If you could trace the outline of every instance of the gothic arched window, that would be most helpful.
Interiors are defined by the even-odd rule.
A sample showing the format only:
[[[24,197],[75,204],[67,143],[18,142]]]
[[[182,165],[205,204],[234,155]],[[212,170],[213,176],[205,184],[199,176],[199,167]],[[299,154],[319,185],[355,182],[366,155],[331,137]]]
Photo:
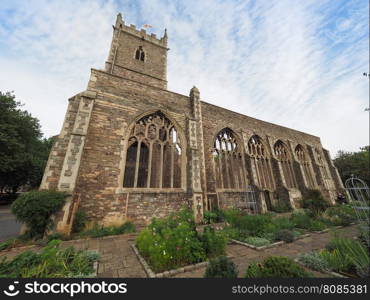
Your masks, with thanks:
[[[249,154],[255,167],[258,183],[261,188],[268,189],[274,189],[274,182],[272,170],[265,146],[263,144],[261,139],[258,135],[254,135],[249,139],[248,144],[248,148]]]
[[[216,178],[216,187],[220,189],[244,189],[246,185],[246,180],[245,171],[243,165],[242,152],[231,129],[225,128],[218,133],[215,139],[214,144],[213,152],[215,172]]]
[[[279,140],[275,143],[274,148],[274,153],[276,157],[280,162],[282,167],[284,177],[288,188],[295,188],[297,187],[293,169],[292,166],[292,162],[290,153],[287,148],[285,144],[280,140]]]
[[[316,155],[317,159],[318,165],[320,168],[322,172],[324,178],[328,178],[329,177],[328,174],[327,170],[322,158],[321,152],[317,149],[315,148]]]
[[[183,153],[182,153],[181,142],[175,127],[161,112],[156,112],[140,119],[134,126],[131,132],[128,142],[123,187],[130,188],[181,188],[182,164]]]
[[[298,160],[302,166],[304,174],[307,180],[308,187],[310,188],[314,188],[315,184],[313,178],[313,176],[311,170],[310,163],[302,145],[297,145],[295,149],[295,154]]]
[[[139,46],[139,47],[136,51],[135,55],[135,59],[139,60],[144,62],[145,58],[145,53],[142,47],[143,46]]]

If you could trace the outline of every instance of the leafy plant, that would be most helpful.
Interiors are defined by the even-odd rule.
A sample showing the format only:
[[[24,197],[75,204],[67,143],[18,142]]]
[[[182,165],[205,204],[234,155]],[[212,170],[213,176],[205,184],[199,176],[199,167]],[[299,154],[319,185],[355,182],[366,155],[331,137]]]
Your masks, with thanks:
[[[291,207],[290,203],[282,202],[278,202],[277,204],[272,207],[272,211],[279,213],[283,213],[292,211],[292,207]]]
[[[262,264],[260,263],[253,263],[249,265],[246,271],[245,277],[248,278],[301,278],[309,277],[312,275],[307,272],[299,265],[292,260],[286,257],[278,256],[272,256],[265,259]]]
[[[84,211],[78,210],[74,218],[73,224],[72,227],[72,233],[74,233],[81,232],[85,227],[87,223],[88,219],[86,214]]]
[[[332,245],[336,248],[331,252],[338,252],[334,255],[340,256],[341,259],[346,262],[345,267],[336,269],[340,271],[347,270],[351,264],[356,267],[357,274],[361,277],[365,277],[369,275],[370,260],[369,255],[367,249],[361,242],[346,238],[338,237],[334,237],[331,241]],[[331,256],[326,258],[331,259]],[[324,257],[326,254],[324,252]],[[338,261],[339,267],[340,265]]]
[[[257,247],[268,245],[272,242],[271,241],[265,238],[257,237],[248,237],[244,239],[244,243],[245,242],[249,244],[253,245]]]
[[[205,278],[237,278],[238,273],[236,265],[228,258],[224,256],[220,256],[220,257],[210,260],[209,265],[208,265],[204,275]]]
[[[55,278],[78,277],[88,277],[94,272],[93,265],[94,261],[99,260],[99,255],[83,251],[78,251],[71,247],[64,249],[59,249],[60,241],[56,240],[52,240],[39,254],[31,251],[26,251],[14,257],[10,262],[4,257],[0,263],[0,277],[20,278]]]
[[[213,255],[210,245],[216,245],[216,252],[221,253],[221,247],[225,242],[225,238],[221,235],[212,232],[207,229],[203,238],[197,233],[192,211],[185,209],[164,219],[152,219],[151,223],[148,227],[141,231],[136,241],[139,252],[145,257],[153,269],[158,272],[206,260],[207,254]]]
[[[327,228],[326,224],[318,220],[311,220],[311,221],[308,226],[308,229],[311,231],[321,231]]]
[[[303,195],[302,204],[303,202],[303,207],[308,209],[316,216],[324,212],[330,205],[328,201],[326,201],[319,190],[309,190]]]
[[[220,232],[216,232],[212,227],[205,227],[203,233],[200,237],[200,239],[202,243],[203,249],[205,250],[207,257],[213,257],[224,254],[227,241],[225,236],[224,234]]]
[[[217,223],[225,221],[224,220],[224,216],[225,218],[224,212],[221,210],[217,209],[215,210],[209,211],[205,211],[204,214],[204,222],[207,224]]]
[[[293,242],[295,238],[293,231],[286,229],[281,229],[276,233],[275,238],[276,240],[280,240],[289,243]]]
[[[338,206],[330,207],[325,211],[325,215],[327,215],[334,225],[339,225],[346,226],[350,225],[350,223],[354,222],[358,219],[357,218],[355,211],[350,205],[340,205]]]
[[[135,232],[136,230],[135,225],[131,222],[126,222],[120,226],[109,226],[105,227],[97,225],[90,229],[82,232],[78,236],[85,237],[94,237],[94,238],[107,236],[124,234],[127,233]]]
[[[62,208],[65,202],[66,194],[61,192],[53,191],[30,191],[22,194],[14,201],[11,207],[12,212],[18,220],[25,223],[28,229],[27,233],[30,238],[36,237],[41,238],[47,229],[50,229],[53,223],[51,219],[50,220],[51,215],[55,213]]]
[[[312,251],[312,252],[307,253],[303,253],[298,256],[299,261],[301,262],[308,267],[314,270],[318,271],[322,271],[329,270],[329,265],[327,261],[317,252]]]
[[[331,270],[339,272],[348,270],[350,267],[350,261],[337,250],[339,249],[335,249],[331,251],[325,249],[321,251],[320,250],[320,255],[328,265]]]

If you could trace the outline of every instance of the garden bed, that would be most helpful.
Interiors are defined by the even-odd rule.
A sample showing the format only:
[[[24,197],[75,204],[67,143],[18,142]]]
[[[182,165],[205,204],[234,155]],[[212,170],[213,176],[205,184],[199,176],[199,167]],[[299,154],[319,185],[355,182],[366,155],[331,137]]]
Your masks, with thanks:
[[[47,246],[35,252],[29,250],[21,253],[9,260],[4,256],[0,262],[0,277],[38,278],[68,278],[91,277],[97,277],[99,253],[96,251],[89,251],[77,250],[73,247],[69,247],[64,249],[60,249],[60,240],[51,240]]]
[[[256,250],[260,251],[269,248],[271,248],[283,245],[288,243],[284,241],[278,241],[267,245],[261,246],[257,246],[243,242],[234,239],[230,239],[231,241],[231,242],[239,244],[250,248]],[[293,242],[310,236],[312,234],[304,234],[295,238],[295,239]]]
[[[155,273],[151,268],[144,258],[140,255],[139,251],[134,244],[130,244],[133,250],[139,261],[143,267],[149,278],[165,278],[172,277],[178,274],[195,270],[203,268],[208,266],[209,265],[209,261],[200,262],[195,264],[192,264],[178,268],[158,273]],[[234,256],[228,255],[227,258],[231,258]]]
[[[298,263],[299,263],[310,269],[337,277],[369,277],[369,270],[370,262],[368,250],[368,244],[360,239],[353,239],[334,236],[327,245],[325,249],[300,254],[296,259]]]
[[[321,273],[332,276],[338,278],[350,278],[348,277],[343,275],[332,271],[324,270],[320,270],[320,271],[310,268],[306,265],[302,263],[299,259],[295,258],[294,261],[298,264],[307,269],[314,272]]]
[[[178,213],[169,215],[168,217],[161,219],[153,218],[151,222],[146,228],[141,231],[136,240],[134,252],[140,254],[139,259],[146,270],[152,270],[147,272],[149,276],[154,276],[155,273],[159,274],[164,273],[167,277],[169,270],[176,269],[179,273],[185,268],[204,267],[207,260],[226,254],[225,253],[227,238],[223,232],[224,231],[216,230],[210,225],[205,227],[201,230],[196,226],[192,211],[185,209],[181,209]]]

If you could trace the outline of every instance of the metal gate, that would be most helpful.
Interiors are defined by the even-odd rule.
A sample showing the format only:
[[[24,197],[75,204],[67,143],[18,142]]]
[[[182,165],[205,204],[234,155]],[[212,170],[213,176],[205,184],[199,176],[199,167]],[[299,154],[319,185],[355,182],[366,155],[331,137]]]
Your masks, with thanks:
[[[352,204],[357,216],[360,226],[363,226],[363,230],[368,233],[370,226],[370,210],[369,206],[370,200],[370,192],[369,188],[365,182],[361,179],[357,178],[353,176],[345,181],[345,186],[349,200]],[[370,243],[368,234],[364,236],[366,239],[368,244]]]
[[[240,200],[237,203],[237,207],[238,209],[246,211],[251,214],[258,214],[259,212],[258,199],[259,201],[259,192],[254,185],[247,185],[245,191],[242,196]]]

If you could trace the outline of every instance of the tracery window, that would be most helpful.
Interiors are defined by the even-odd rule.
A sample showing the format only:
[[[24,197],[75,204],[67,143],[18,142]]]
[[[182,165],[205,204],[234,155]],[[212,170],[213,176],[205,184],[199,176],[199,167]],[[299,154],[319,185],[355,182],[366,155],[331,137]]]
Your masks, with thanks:
[[[246,179],[245,170],[243,166],[243,163],[241,147],[239,146],[235,137],[232,130],[228,128],[225,128],[218,133],[215,139],[214,144],[213,153],[216,178],[216,187],[219,189],[244,189],[246,186]]]
[[[317,158],[318,164],[322,172],[324,178],[328,178],[329,177],[328,174],[326,167],[322,159],[322,158],[321,154],[319,150],[315,148],[315,150]]]
[[[265,147],[262,142],[262,139],[258,135],[254,135],[249,139],[248,144],[248,148],[249,154],[255,167],[258,183],[259,186],[264,189],[274,189],[274,182],[272,170],[268,154]]]
[[[145,58],[145,53],[142,47],[143,46],[139,46],[139,47],[136,51],[135,55],[135,59],[139,60],[144,62]]]
[[[274,148],[274,152],[276,157],[281,163],[282,168],[284,177],[288,188],[296,188],[297,186],[293,170],[291,156],[287,148],[284,143],[280,140],[279,140],[275,143]]]
[[[182,164],[182,151],[181,142],[175,127],[160,111],[141,118],[134,126],[129,137],[128,144],[124,176],[123,187],[130,188],[181,188]]]
[[[315,184],[313,179],[313,175],[311,171],[310,164],[310,163],[306,154],[306,153],[301,145],[297,145],[295,149],[295,154],[298,160],[302,166],[305,177],[307,179],[307,183],[309,188],[314,188]]]

